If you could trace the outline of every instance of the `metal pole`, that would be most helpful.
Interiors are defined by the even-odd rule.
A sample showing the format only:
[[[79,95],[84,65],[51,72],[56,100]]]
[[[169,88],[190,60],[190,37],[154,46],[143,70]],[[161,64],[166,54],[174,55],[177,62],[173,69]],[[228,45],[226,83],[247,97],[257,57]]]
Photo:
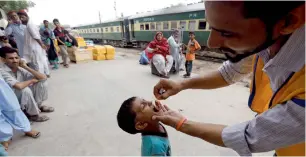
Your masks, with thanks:
[[[101,15],[99,10],[99,19],[101,27],[101,39],[103,45],[103,35],[104,31],[102,26]]]
[[[101,19],[100,10],[99,12],[99,19],[101,25]]]
[[[115,14],[115,18],[117,18],[117,13],[116,4],[116,0],[114,0],[114,8]]]

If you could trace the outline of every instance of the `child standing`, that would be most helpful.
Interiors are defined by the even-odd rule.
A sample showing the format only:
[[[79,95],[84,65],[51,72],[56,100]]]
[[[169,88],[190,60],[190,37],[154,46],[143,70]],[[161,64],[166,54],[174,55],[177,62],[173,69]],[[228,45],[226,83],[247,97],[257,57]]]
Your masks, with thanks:
[[[133,134],[141,133],[142,137],[141,156],[171,156],[171,152],[170,143],[168,137],[167,132],[163,125],[156,121],[151,120],[154,113],[159,111],[155,105],[151,102],[137,97],[131,97],[123,102],[118,112],[117,116],[117,120],[119,127],[123,130],[128,133]]]
[[[47,47],[47,49],[48,59],[51,65],[53,65],[53,68],[51,69],[58,69],[58,57],[53,41],[50,36],[49,32],[48,31],[44,31],[43,35],[44,34],[46,38],[44,41],[44,42]]]
[[[185,66],[186,70],[186,74],[184,76],[185,78],[189,78],[191,75],[192,70],[193,62],[195,59],[195,52],[201,49],[201,47],[197,41],[195,40],[195,36],[194,32],[189,32],[189,38],[190,38],[187,48],[186,59]]]

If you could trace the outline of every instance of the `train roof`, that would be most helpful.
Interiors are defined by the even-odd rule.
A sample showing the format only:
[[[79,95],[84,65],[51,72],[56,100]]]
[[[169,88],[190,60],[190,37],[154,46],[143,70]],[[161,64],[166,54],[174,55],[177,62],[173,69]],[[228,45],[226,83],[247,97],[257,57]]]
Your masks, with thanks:
[[[114,22],[123,21],[123,18],[118,18],[116,19],[109,20],[103,21],[101,21],[101,24],[109,23]],[[89,24],[85,24],[74,26],[75,27],[80,27],[92,25],[100,25],[100,23],[93,23]]]
[[[180,13],[189,12],[205,10],[204,3],[202,2],[200,3],[193,4],[181,6],[176,6],[168,8],[166,8],[150,12],[142,13],[141,13],[127,17],[130,19],[134,19],[143,17],[147,17],[160,15],[171,14]]]

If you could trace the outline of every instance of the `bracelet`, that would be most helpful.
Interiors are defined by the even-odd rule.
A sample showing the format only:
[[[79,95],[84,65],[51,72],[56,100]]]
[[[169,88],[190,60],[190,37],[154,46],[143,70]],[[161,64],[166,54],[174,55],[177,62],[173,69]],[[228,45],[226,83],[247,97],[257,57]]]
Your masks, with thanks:
[[[187,120],[187,118],[182,118],[176,125],[176,130],[179,131],[179,130],[182,126]]]

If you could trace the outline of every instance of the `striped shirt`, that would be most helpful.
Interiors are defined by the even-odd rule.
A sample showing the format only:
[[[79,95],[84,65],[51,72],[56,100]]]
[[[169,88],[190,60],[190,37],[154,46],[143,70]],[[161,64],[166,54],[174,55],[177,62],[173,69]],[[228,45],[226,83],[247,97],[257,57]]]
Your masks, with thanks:
[[[225,145],[234,150],[241,156],[250,156],[254,153],[259,152],[265,152],[299,143],[305,142],[305,106],[300,106],[292,101],[288,101],[284,104],[278,105],[268,110],[249,121],[242,123],[226,127],[222,133],[222,138]],[[270,80],[271,88],[274,92],[282,85],[292,72],[297,72],[302,69],[305,65],[305,25],[293,33],[274,58],[270,59],[269,50],[263,50],[257,54],[263,59],[265,65],[263,70],[268,76]],[[224,62],[223,66],[220,67],[219,70],[224,79],[230,84],[232,84],[240,80],[251,73],[252,69],[252,57],[249,57],[238,63],[232,63],[228,61]]]
[[[14,24],[10,24],[5,30],[5,32],[6,36],[13,35],[16,41],[17,46],[20,57],[24,58],[23,57],[23,53],[24,54],[23,50],[24,44],[24,32],[26,28],[26,26],[22,24],[12,23]]]

